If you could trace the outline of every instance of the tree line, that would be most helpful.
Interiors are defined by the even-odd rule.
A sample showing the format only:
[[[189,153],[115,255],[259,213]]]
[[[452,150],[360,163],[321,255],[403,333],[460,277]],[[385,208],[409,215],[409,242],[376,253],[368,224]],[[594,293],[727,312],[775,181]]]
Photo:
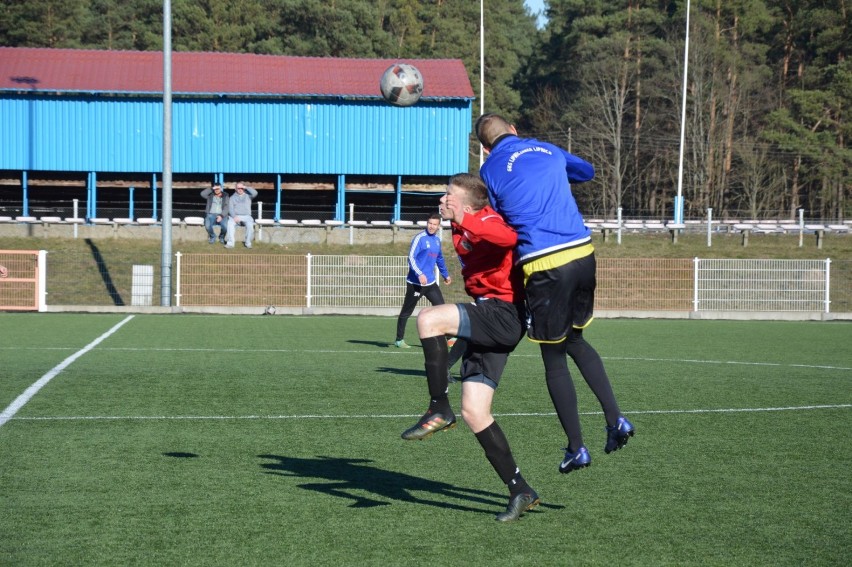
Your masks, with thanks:
[[[852,12],[849,0],[690,0],[685,120],[681,120],[687,0],[546,0],[546,24],[540,28],[521,0],[484,0],[485,111],[506,114],[523,134],[558,143],[595,164],[597,179],[575,190],[588,215],[612,216],[619,207],[628,217],[671,218],[676,190],[683,191],[686,217],[703,216],[710,207],[715,217],[796,218],[801,207],[808,218],[844,219],[852,214],[852,151],[849,147],[850,123],[846,116],[852,94],[852,65],[848,58]],[[243,52],[304,56],[463,59],[477,96],[480,89],[480,2],[469,0],[172,0],[173,50]],[[0,46],[144,50],[162,50],[162,0],[4,0],[0,18]],[[471,139],[471,171],[478,169],[479,147]]]

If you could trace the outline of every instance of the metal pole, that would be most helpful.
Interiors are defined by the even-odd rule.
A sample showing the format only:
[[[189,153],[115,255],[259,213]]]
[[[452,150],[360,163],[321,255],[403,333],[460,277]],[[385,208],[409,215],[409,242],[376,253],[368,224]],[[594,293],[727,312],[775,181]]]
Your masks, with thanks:
[[[164,0],[163,17],[163,75],[164,79],[163,102],[163,167],[162,224],[161,277],[161,306],[167,307],[171,305],[172,231],[172,106],[171,77],[172,73],[171,64],[171,0]]]
[[[152,176],[152,186],[151,184],[152,191],[152,211],[151,218],[156,219],[158,215],[157,214],[158,205],[157,196],[157,183],[156,172]]]
[[[91,218],[96,218],[97,216],[97,172],[90,172],[91,180]]]
[[[825,286],[824,295],[825,313],[830,313],[830,269],[831,259],[826,257],[825,264]]]
[[[799,239],[798,246],[801,247],[803,246],[803,240],[804,222],[803,213],[804,211],[801,207],[798,211],[799,215]]]
[[[354,220],[354,203],[349,203],[349,244],[353,246],[354,240],[354,228],[352,223]]]
[[[401,220],[401,210],[402,188],[402,176],[398,174],[397,181],[395,191],[395,199],[394,208],[393,221]]]
[[[87,172],[87,190],[86,213],[86,222],[88,223],[90,219],[94,216],[92,213],[92,199],[93,201],[92,192],[92,183],[91,172]]]
[[[28,176],[27,171],[22,171],[22,216],[29,216],[29,209],[28,186]]]
[[[309,309],[312,307],[312,293],[311,284],[312,260],[312,256],[309,252],[306,256],[306,308]]]
[[[175,269],[176,289],[175,298],[176,302],[175,305],[180,308],[181,302],[181,258],[182,254],[179,250],[175,255],[176,259]]]
[[[696,312],[699,310],[699,294],[698,290],[699,282],[699,267],[700,261],[698,257],[694,257],[693,262],[693,311]]]
[[[484,50],[485,42],[484,38],[485,34],[484,21],[484,0],[480,0],[480,115],[485,114],[485,106],[484,102],[485,96],[485,69]],[[484,150],[480,143],[479,158],[480,168],[484,162]]]
[[[689,48],[689,30],[690,0],[687,0],[686,11],[686,27],[684,57],[684,68],[682,84],[682,98],[681,121],[680,144],[678,174],[677,196],[675,202],[674,223],[683,223],[683,198],[682,194],[683,182],[683,171],[686,115],[687,93],[687,79]]]
[[[47,270],[47,250],[39,250],[38,252],[37,269],[38,273],[37,277],[38,281],[37,288],[37,303],[39,312],[45,312],[47,309],[47,292],[46,288]]]
[[[274,220],[278,222],[281,218],[281,175],[277,173],[276,178],[275,186],[276,194],[276,200]]]
[[[618,225],[617,234],[617,243],[620,245],[622,241],[622,207],[617,208],[617,221]]]
[[[712,213],[713,209],[708,207],[707,212],[707,246],[712,248]]]

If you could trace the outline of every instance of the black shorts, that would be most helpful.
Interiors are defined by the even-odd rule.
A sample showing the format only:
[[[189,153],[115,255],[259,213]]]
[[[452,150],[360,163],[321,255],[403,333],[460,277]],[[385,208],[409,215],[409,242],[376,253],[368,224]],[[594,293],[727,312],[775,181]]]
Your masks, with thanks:
[[[461,372],[462,381],[469,379],[480,381],[494,387],[498,384],[506,364],[509,353],[513,351],[525,334],[524,307],[497,299],[479,299],[476,303],[466,304],[458,304],[460,319],[459,331],[457,336],[466,340],[468,345],[463,357]]]
[[[582,329],[590,323],[593,317],[594,301],[594,294],[596,286],[596,261],[593,253],[551,269],[535,272],[528,276],[525,287],[527,310],[527,334],[530,339],[537,342],[560,342],[566,338],[572,328]]]

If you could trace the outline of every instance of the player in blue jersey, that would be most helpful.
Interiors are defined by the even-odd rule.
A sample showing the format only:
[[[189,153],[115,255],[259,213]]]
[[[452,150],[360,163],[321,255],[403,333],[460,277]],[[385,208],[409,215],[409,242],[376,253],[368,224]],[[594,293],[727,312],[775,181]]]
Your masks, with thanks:
[[[569,443],[559,469],[564,474],[588,466],[592,460],[582,438],[576,391],[569,371],[566,355],[571,357],[600,403],[606,420],[607,439],[604,450],[609,453],[623,447],[636,429],[621,413],[599,353],[583,338],[583,329],[592,322],[596,276],[596,264],[590,231],[585,225],[572,193],[570,184],[588,181],[594,177],[594,168],[591,164],[553,144],[519,137],[515,127],[498,114],[484,114],[475,124],[476,135],[488,156],[479,173],[487,185],[492,206],[518,234],[515,262],[523,268],[528,320],[527,338],[539,343],[545,369],[547,388]]]
[[[426,229],[416,234],[411,241],[408,256],[409,270],[406,279],[406,292],[403,304],[398,317],[395,346],[401,348],[409,348],[404,339],[406,324],[421,297],[425,296],[432,305],[444,304],[444,299],[438,284],[435,272],[436,265],[446,284],[451,284],[452,280],[447,269],[442,252],[441,241],[437,234],[441,221],[441,216],[436,213],[428,217]]]

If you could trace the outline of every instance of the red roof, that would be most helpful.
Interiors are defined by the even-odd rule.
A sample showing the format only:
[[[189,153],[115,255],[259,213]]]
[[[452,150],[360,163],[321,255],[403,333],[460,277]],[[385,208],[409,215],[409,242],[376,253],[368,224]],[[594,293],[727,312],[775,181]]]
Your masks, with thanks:
[[[232,94],[294,96],[299,95],[369,97],[379,97],[379,81],[384,70],[400,59],[370,59],[303,57],[203,52],[172,52],[172,92],[176,94]],[[0,91],[100,92],[163,93],[163,52],[150,52],[0,47]],[[419,69],[424,78],[424,98],[475,98],[469,79],[461,59],[404,59]]]

